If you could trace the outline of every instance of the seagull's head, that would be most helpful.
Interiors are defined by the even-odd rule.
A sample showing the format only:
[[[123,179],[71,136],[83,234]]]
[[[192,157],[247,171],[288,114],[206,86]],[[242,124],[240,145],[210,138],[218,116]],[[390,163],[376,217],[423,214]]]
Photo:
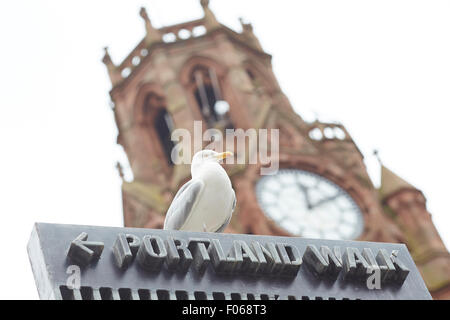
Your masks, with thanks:
[[[201,150],[195,154],[192,160],[191,169],[191,173],[194,175],[202,166],[203,165],[209,163],[214,163],[219,164],[220,161],[228,157],[233,156],[233,153],[229,151],[224,152],[220,153],[212,150]]]

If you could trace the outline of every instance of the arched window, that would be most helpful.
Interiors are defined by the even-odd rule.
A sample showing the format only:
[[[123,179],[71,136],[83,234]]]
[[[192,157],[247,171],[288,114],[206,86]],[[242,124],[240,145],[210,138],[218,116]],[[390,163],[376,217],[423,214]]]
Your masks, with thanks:
[[[157,114],[154,121],[154,126],[156,130],[163,148],[164,153],[170,165],[173,165],[173,162],[171,158],[171,152],[174,147],[174,143],[171,139],[171,133],[173,129],[173,124],[172,119],[166,109],[161,109]]]
[[[165,109],[165,105],[164,98],[160,96],[155,93],[152,92],[148,94],[147,95],[143,106],[143,110],[144,122],[149,125],[151,124],[147,122],[153,117],[156,112],[157,111],[161,109]]]
[[[155,137],[154,132],[151,136],[158,139],[160,143],[160,152],[166,158],[169,165],[173,165],[171,154],[174,144],[171,138],[171,133],[174,128],[173,120],[168,112],[167,112],[164,98],[152,92],[147,95],[143,107],[143,120],[145,125],[155,132],[157,137]]]
[[[248,77],[249,75],[250,80],[253,85],[254,89],[260,94],[268,94],[269,92],[267,85],[265,81],[263,81],[263,77],[258,73],[254,71],[251,67],[247,67],[246,70]]]
[[[222,98],[222,93],[217,75],[214,69],[202,65],[198,65],[192,71],[190,80],[194,85],[194,96],[203,116],[207,122],[209,126],[213,126],[218,122],[224,121],[227,122],[229,121],[228,113],[229,109],[229,104]]]

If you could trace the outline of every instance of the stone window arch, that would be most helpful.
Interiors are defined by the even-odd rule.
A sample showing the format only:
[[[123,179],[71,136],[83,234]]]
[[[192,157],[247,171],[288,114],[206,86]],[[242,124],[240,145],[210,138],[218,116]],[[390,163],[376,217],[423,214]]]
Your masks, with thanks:
[[[205,65],[199,64],[192,68],[189,78],[196,104],[199,108],[202,115],[211,128],[220,122],[229,122],[229,104],[225,100],[219,78],[215,69]]]
[[[265,95],[272,96],[275,88],[274,87],[270,80],[270,76],[268,75],[253,63],[247,61],[244,65],[245,70],[254,89],[261,95]]]
[[[228,70],[224,65],[204,56],[195,56],[188,59],[181,68],[179,73],[180,81],[187,93],[187,97],[193,113],[196,120],[202,120],[206,123],[206,127],[225,128],[232,128],[231,115],[231,109],[235,102],[235,98],[231,92],[229,86],[227,86],[226,77]]]
[[[192,69],[190,80],[194,87],[194,96],[203,116],[204,116],[208,123],[213,123],[219,120],[219,115],[215,108],[215,106],[218,100],[221,99],[221,94],[217,76],[214,71],[214,70],[203,65],[197,65]]]
[[[171,156],[171,153],[175,143],[171,139],[171,134],[174,128],[173,120],[169,112],[167,111],[165,99],[155,92],[150,92],[146,94],[142,107],[142,119],[141,124],[148,127],[150,138],[159,142],[155,146],[160,157],[165,159],[171,167],[173,163]]]

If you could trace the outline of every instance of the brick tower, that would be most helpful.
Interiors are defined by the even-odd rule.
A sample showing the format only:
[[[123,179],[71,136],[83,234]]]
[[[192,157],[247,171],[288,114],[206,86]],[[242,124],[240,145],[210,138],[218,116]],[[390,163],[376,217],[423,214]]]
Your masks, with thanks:
[[[193,133],[195,121],[203,121],[203,130],[214,128],[223,131],[227,128],[269,128],[279,129],[279,173],[272,176],[260,176],[261,165],[226,165],[237,197],[236,211],[226,232],[361,240],[406,243],[418,266],[430,291],[435,298],[450,298],[450,256],[433,224],[422,193],[383,166],[380,189],[374,188],[363,161],[363,156],[343,125],[338,123],[306,122],[294,111],[288,99],[282,91],[272,70],[271,56],[263,50],[253,31],[252,25],[241,21],[242,31],[237,32],[219,23],[209,6],[209,0],[200,0],[205,16],[200,19],[161,28],[154,28],[144,8],[139,12],[145,23],[146,36],[118,66],[113,63],[106,48],[103,59],[112,83],[111,96],[115,118],[119,133],[117,140],[126,153],[133,176],[133,181],[122,180],[122,194],[125,226],[131,227],[162,228],[165,213],[179,187],[190,178],[190,167],[186,165],[173,165],[170,154],[174,144],[171,139],[172,130],[183,127]],[[226,109],[221,111],[216,107],[225,103]],[[123,176],[120,163],[119,172]]]

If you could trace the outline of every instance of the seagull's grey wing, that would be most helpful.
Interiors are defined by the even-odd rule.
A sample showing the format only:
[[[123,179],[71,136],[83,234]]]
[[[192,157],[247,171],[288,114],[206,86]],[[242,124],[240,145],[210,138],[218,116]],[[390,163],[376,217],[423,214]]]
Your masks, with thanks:
[[[197,198],[203,188],[204,184],[202,180],[190,180],[185,184],[181,187],[175,196],[167,212],[165,221],[164,225],[164,229],[174,230],[178,230],[181,228],[188,217]]]
[[[223,231],[228,225],[231,219],[232,215],[231,212],[230,214],[224,223],[214,232],[219,233],[223,232]]]
[[[223,224],[214,232],[220,233],[223,232],[223,231],[228,225],[232,217],[232,214],[236,206],[236,196],[234,190],[232,190],[233,192],[232,204],[232,208],[230,214]]]
[[[232,188],[233,193],[233,197],[232,212],[230,213],[233,213],[236,206],[236,197],[235,192]]]

